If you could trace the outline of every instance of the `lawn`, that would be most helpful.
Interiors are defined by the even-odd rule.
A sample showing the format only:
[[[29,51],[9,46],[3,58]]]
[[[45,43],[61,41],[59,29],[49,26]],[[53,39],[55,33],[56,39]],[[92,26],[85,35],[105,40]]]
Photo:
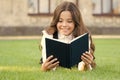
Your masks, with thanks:
[[[38,47],[39,41],[40,40],[0,40],[0,80],[120,80],[120,39],[94,39],[94,41],[96,48],[95,54],[97,66],[93,71],[79,72],[76,67],[73,67],[71,70],[59,67],[56,71],[43,72],[40,70],[40,66],[39,61],[41,54]]]

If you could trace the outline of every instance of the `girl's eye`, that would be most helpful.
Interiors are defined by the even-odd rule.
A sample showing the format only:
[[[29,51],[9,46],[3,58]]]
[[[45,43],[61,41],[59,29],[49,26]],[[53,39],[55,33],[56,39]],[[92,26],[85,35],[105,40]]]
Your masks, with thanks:
[[[62,20],[57,21],[60,22],[62,22]]]
[[[72,21],[68,21],[68,23],[72,23],[74,21],[70,20]]]

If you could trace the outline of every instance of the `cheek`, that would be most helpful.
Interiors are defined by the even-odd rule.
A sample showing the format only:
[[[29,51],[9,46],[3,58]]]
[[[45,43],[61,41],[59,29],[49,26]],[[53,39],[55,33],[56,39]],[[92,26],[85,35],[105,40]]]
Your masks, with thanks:
[[[69,29],[70,31],[71,34],[74,30],[74,27],[73,27]]]
[[[60,28],[60,24],[58,22],[57,26],[57,30],[61,29]]]
[[[75,27],[74,25],[75,24],[71,25],[70,29],[72,30],[70,31],[73,31]]]

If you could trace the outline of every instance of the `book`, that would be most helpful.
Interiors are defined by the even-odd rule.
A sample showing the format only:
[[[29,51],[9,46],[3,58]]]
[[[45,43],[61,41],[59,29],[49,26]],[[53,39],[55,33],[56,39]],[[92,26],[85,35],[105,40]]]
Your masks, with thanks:
[[[84,33],[84,34],[73,39],[70,43],[66,43],[62,42],[57,39],[55,39],[45,38],[46,46],[46,57],[50,57],[48,56],[52,55],[56,58],[57,58],[60,63],[59,62],[59,66],[67,68],[70,68],[77,64],[81,61],[81,55],[85,52],[89,50],[89,35],[88,33]]]

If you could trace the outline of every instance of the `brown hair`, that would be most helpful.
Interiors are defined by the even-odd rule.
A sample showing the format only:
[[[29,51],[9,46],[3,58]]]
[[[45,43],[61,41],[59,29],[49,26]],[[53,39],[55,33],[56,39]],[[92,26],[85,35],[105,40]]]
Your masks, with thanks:
[[[87,28],[88,27],[85,27],[83,22],[81,14],[78,7],[74,4],[74,3],[65,1],[63,2],[57,6],[55,10],[53,15],[53,19],[50,25],[46,30],[48,33],[49,34],[55,34],[53,33],[57,32],[57,26],[56,26],[59,20],[59,19],[61,12],[66,11],[70,11],[70,12],[72,16],[73,22],[74,20],[75,28],[73,32],[73,36],[76,37],[83,34],[83,33],[87,33],[91,34],[90,33]],[[94,45],[92,41],[91,35],[90,35],[91,43],[91,48],[94,52],[95,48]]]

